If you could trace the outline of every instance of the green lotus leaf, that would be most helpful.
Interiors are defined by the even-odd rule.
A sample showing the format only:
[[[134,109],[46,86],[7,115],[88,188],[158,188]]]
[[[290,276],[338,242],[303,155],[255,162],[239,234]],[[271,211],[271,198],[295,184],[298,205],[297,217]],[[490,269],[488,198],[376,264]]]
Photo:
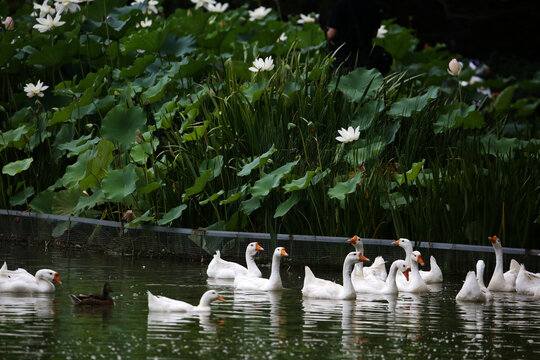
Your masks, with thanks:
[[[363,104],[358,111],[351,122],[351,126],[354,128],[359,127],[360,132],[370,128],[377,116],[384,108],[384,99],[376,99]]]
[[[205,120],[202,126],[194,126],[192,132],[183,135],[182,139],[187,142],[188,141],[196,141],[202,139],[204,134],[206,133],[206,130],[209,124],[209,122]]]
[[[137,189],[137,193],[140,195],[145,195],[150,193],[160,188],[161,188],[162,185],[159,183],[154,181],[154,182],[149,183]]]
[[[187,209],[187,205],[186,204],[182,204],[168,211],[157,223],[159,225],[164,225],[173,221],[180,217],[185,209]]]
[[[35,191],[34,187],[30,186],[24,186],[23,189],[14,195],[10,197],[9,202],[11,206],[16,206],[21,205],[26,203],[27,199],[34,195]]]
[[[121,105],[118,105],[109,111],[103,120],[102,129],[102,137],[119,144],[122,150],[126,151],[135,140],[135,136],[140,132],[144,132],[146,127],[146,116],[142,108],[137,106],[127,109]]]
[[[12,146],[17,143],[21,142],[24,144],[23,136],[25,135],[29,136],[30,135],[31,128],[26,126],[27,125],[22,125],[15,129],[6,131],[4,132],[0,132],[0,151],[7,147]]]
[[[267,196],[271,189],[278,187],[281,180],[285,175],[289,174],[295,165],[297,165],[299,160],[295,160],[297,161],[290,162],[282,166],[268,174],[265,175],[255,182],[254,186],[249,190],[253,197],[263,197]]]
[[[266,81],[265,81],[261,83],[255,83],[250,86],[242,91],[243,93],[246,97],[251,103],[258,101],[262,95],[267,85]]]
[[[162,47],[160,51],[163,54],[171,54],[177,57],[181,57],[192,52],[196,49],[195,44],[195,37],[192,35],[190,35],[178,38],[173,34],[168,34]]]
[[[441,114],[437,120],[433,125],[434,133],[439,134],[445,131],[462,127],[466,129],[475,127],[478,128],[483,126],[483,115],[477,111],[475,111],[476,107],[475,105],[468,106],[462,103],[455,103],[449,106],[447,113]]]
[[[31,210],[35,212],[48,214],[52,213],[52,205],[54,194],[54,192],[50,190],[46,190],[37,194],[30,203]]]
[[[67,166],[65,174],[62,178],[62,182],[63,186],[67,188],[71,188],[78,184],[79,181],[83,179],[86,175],[88,161],[96,155],[97,151],[92,151],[90,150],[85,152],[78,156],[77,160],[74,164]]]
[[[240,209],[247,215],[249,215],[254,211],[260,208],[261,207],[261,203],[260,198],[252,197],[252,198],[241,202],[241,204]]]
[[[136,50],[143,50],[151,52],[157,52],[162,47],[167,35],[168,34],[160,29],[152,31],[146,33],[142,32],[133,33],[127,37],[123,37],[120,41],[122,48],[123,46],[122,53],[126,54]]]
[[[185,192],[182,196],[182,201],[186,201],[190,196],[197,194],[204,190],[204,188],[209,180],[211,179],[213,173],[211,169],[207,169],[201,176],[195,179],[194,185],[193,185],[185,190]]]
[[[139,143],[133,146],[130,152],[131,159],[137,163],[141,164],[145,164],[148,157],[152,155],[156,149],[159,144],[159,139],[153,137],[150,141],[146,141],[146,140],[139,144]],[[145,135],[148,134],[146,137],[150,137],[149,133],[145,133]]]
[[[252,170],[257,168],[261,166],[264,166],[272,154],[276,151],[277,151],[274,146],[273,144],[272,146],[268,151],[256,158],[254,160],[247,164],[243,166],[242,170],[236,175],[241,176],[246,176],[250,174]]]
[[[223,157],[222,155],[218,155],[211,159],[207,159],[202,162],[199,168],[199,174],[203,174],[208,168],[212,171],[212,175],[211,180],[220,176],[222,170],[223,164]]]
[[[282,203],[277,207],[274,215],[273,218],[276,218],[281,217],[287,214],[301,199],[301,193],[297,192],[295,192],[291,194],[291,195],[286,201]]]
[[[239,191],[234,190],[229,192],[226,199],[221,201],[220,201],[219,205],[225,205],[233,202],[241,198],[245,193],[248,188],[248,185],[244,184]]]
[[[415,180],[418,176],[424,165],[425,160],[422,160],[422,161],[414,163],[413,164],[411,168],[404,174],[397,174],[395,177],[396,181],[398,184],[402,184],[406,182],[411,182]]]
[[[64,150],[68,151],[67,158],[71,157],[76,156],[86,151],[101,140],[98,138],[92,138],[92,134],[89,134],[62,144],[58,145],[58,150]]]
[[[497,97],[494,102],[495,110],[498,112],[507,110],[510,106],[516,89],[516,85],[511,85],[504,89]]]
[[[85,195],[81,195],[77,204],[74,209],[74,213],[81,212],[84,210],[93,208],[96,205],[105,201],[106,199],[104,194],[102,190],[98,188],[94,191],[92,195],[89,196]]]
[[[141,58],[136,58],[134,63],[131,66],[123,68],[119,73],[119,78],[130,78],[135,77],[141,75],[145,71],[147,67],[155,61],[156,55],[148,54]]]
[[[378,70],[374,69],[368,70],[364,68],[358,68],[343,77],[339,80],[337,87],[348,99],[354,102],[360,102],[365,98],[369,98],[373,97],[384,81],[383,77]],[[337,80],[332,80],[329,86],[329,90],[334,90]]]
[[[97,152],[87,163],[85,177],[78,182],[79,189],[84,190],[91,188],[98,184],[98,182],[106,176],[109,166],[113,160],[113,154],[114,144],[107,140],[101,140],[96,147]]]
[[[200,205],[205,205],[209,202],[212,202],[216,200],[222,195],[224,194],[224,190],[221,190],[216,193],[213,194],[208,198],[204,200],[199,202]]]
[[[126,197],[133,193],[136,189],[136,181],[135,164],[129,164],[124,168],[110,171],[105,177],[102,182],[102,189],[107,199],[113,202],[121,202]]]
[[[414,113],[422,111],[426,107],[430,101],[438,97],[439,92],[439,88],[432,86],[428,90],[424,95],[418,96],[410,98],[404,98],[392,104],[390,108],[387,113],[388,115],[396,117],[410,117]]]
[[[357,185],[361,182],[362,178],[362,173],[358,172],[354,177],[344,182],[339,182],[333,187],[328,190],[328,195],[330,198],[334,198],[338,200],[344,200],[347,195],[356,192]]]
[[[126,224],[125,223],[125,227],[137,227],[139,224],[147,222],[152,222],[155,220],[154,216],[148,215],[150,214],[150,210],[147,210],[145,213],[140,216],[137,217],[133,220]]]
[[[313,176],[319,172],[318,168],[317,170],[313,171],[307,171],[305,175],[301,178],[294,180],[287,184],[283,186],[283,189],[287,192],[302,190],[306,189],[309,185]]]
[[[53,193],[52,202],[52,213],[54,214],[70,216],[74,215],[77,216],[78,214],[75,210],[77,207],[81,193],[80,189],[74,188],[72,189],[67,189],[57,192]]]
[[[2,174],[6,174],[10,176],[15,176],[15,175],[28,169],[32,163],[33,162],[33,158],[28,158],[26,159],[20,160],[9,163],[2,167]]]

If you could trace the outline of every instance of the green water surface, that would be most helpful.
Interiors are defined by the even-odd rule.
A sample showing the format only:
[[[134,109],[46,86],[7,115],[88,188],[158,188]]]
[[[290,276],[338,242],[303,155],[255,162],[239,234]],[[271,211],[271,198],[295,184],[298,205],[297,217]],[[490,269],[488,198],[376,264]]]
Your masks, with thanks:
[[[33,249],[7,248],[0,253],[0,261],[6,260],[10,269],[21,267],[33,273],[42,267],[57,270],[63,282],[52,296],[37,296],[29,297],[0,294],[0,358],[5,359],[383,359],[419,358],[424,359],[540,359],[540,303],[530,297],[513,293],[495,294],[495,301],[491,305],[457,304],[454,298],[462,283],[462,278],[446,279],[439,291],[424,295],[402,294],[395,296],[358,296],[356,301],[319,301],[301,299],[303,272],[292,267],[282,265],[282,279],[286,289],[281,292],[235,292],[230,282],[210,282],[205,275],[206,264],[142,258],[50,251],[46,253]],[[203,293],[210,288],[216,289],[228,302],[213,302],[211,315],[193,315],[148,313],[146,291],[196,304]],[[80,308],[71,304],[68,294],[99,292],[105,281],[110,281],[116,305],[112,308]],[[340,281],[340,272],[314,269],[317,276]],[[263,267],[263,276],[268,276],[270,268]]]

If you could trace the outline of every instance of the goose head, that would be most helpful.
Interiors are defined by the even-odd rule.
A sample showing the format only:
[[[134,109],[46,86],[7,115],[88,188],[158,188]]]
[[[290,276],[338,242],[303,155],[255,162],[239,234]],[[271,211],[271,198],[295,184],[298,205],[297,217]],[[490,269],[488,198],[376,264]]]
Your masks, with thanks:
[[[61,281],[57,272],[53,270],[47,269],[42,269],[36,272],[35,278],[38,280],[45,280],[50,282],[55,281],[60,284],[62,284],[62,281]]]
[[[288,256],[288,254],[285,249],[284,247],[277,247],[274,252],[273,256],[276,257],[276,256],[279,257]]]
[[[216,300],[223,301],[221,302],[226,302],[226,300],[222,297],[214,290],[209,290],[205,292],[201,298],[200,303],[200,305],[208,306],[210,303]]]
[[[370,261],[370,259],[366,257],[360,252],[351,252],[346,256],[345,261],[347,263],[356,263],[361,261],[366,262],[366,261]]]
[[[418,251],[413,251],[411,255],[411,260],[416,262],[423,266],[424,266],[424,261],[423,261],[421,253]]]
[[[495,235],[487,238],[489,239],[491,243],[494,248],[502,248],[502,245],[500,239]]]
[[[404,260],[397,260],[394,262],[394,266],[398,269],[397,270],[403,273],[408,281],[409,281],[409,273],[411,269],[410,268]]]
[[[354,247],[357,252],[363,252],[363,242],[361,238],[360,238],[356,235],[355,234],[352,238],[348,239],[348,242]]]
[[[248,245],[246,249],[246,254],[253,256],[259,251],[265,250],[257,243],[259,242],[253,242],[249,244]]]
[[[401,247],[406,251],[408,250],[412,251],[413,247],[412,244],[409,239],[403,238],[399,238],[399,239],[395,241],[391,244],[396,245],[397,245]]]

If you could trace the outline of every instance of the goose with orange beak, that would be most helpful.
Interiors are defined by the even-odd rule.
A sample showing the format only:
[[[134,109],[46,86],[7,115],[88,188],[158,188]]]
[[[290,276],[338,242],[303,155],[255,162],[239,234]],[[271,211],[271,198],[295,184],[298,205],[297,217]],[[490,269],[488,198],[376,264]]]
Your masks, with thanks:
[[[328,280],[317,278],[307,265],[305,268],[305,276],[302,291],[303,296],[308,298],[325,299],[334,299],[339,300],[356,298],[356,293],[351,280],[351,274],[354,264],[355,264],[361,261],[369,261],[369,259],[364,256],[359,252],[350,252],[345,258],[343,266],[343,285],[338,284]]]
[[[368,267],[364,267],[362,262],[355,264],[352,276],[353,284],[356,279],[362,279],[367,278],[374,277],[384,282],[387,278],[387,273],[384,260],[382,256],[377,256],[374,261],[372,265]],[[355,250],[365,255],[363,242],[361,238],[355,235],[347,241],[355,248]]]
[[[353,285],[357,293],[383,294],[387,295],[399,293],[396,281],[396,276],[399,272],[403,273],[408,282],[410,269],[404,260],[395,260],[391,266],[386,281],[382,281],[376,278],[365,279],[363,280],[353,278]]]
[[[219,250],[215,253],[213,260],[208,264],[207,273],[208,277],[215,278],[234,279],[237,275],[241,276],[256,277],[261,277],[262,273],[258,268],[254,260],[255,255],[260,251],[265,250],[256,242],[251,242],[246,248],[245,256],[247,268],[237,263],[228,261],[221,259],[221,255]]]
[[[430,271],[419,271],[420,275],[426,284],[442,283],[443,279],[443,275],[441,270],[437,263],[435,258],[432,255],[430,258]],[[392,245],[397,245],[403,248],[406,254],[405,261],[411,266],[410,258],[413,251],[412,243],[408,239],[404,238],[400,238],[393,242]]]
[[[420,275],[418,268],[418,264],[423,265],[425,264],[419,251],[412,251],[410,258],[411,262],[410,267],[409,281],[402,281],[399,277],[396,281],[399,292],[423,293],[430,292],[426,284]]]
[[[511,269],[505,273],[503,271],[503,252],[502,245],[500,239],[496,236],[488,237],[488,239],[491,243],[494,249],[496,257],[496,263],[494,271],[490,281],[487,288],[493,292],[511,292],[515,291],[515,282],[517,275],[519,271],[519,265],[516,261],[515,264],[511,262]]]
[[[150,311],[161,312],[211,312],[210,303],[216,300],[224,302],[227,301],[219,295],[215,290],[209,290],[204,293],[201,298],[199,304],[195,306],[183,301],[173,299],[162,296],[153,295],[150,291],[147,291],[148,297],[148,307]]]
[[[7,270],[7,266],[4,262],[4,265],[0,271],[0,293],[4,292],[15,293],[51,293],[55,292],[55,287],[52,282],[54,281],[62,285],[58,272],[48,269],[42,269],[37,271],[35,277],[23,269],[18,269],[14,271]]]
[[[263,278],[256,278],[244,276],[238,276],[235,278],[234,285],[235,290],[261,290],[265,291],[282,290],[283,288],[281,279],[280,274],[280,262],[282,257],[286,257],[288,255],[284,247],[277,247],[273,254],[271,272],[269,279]]]

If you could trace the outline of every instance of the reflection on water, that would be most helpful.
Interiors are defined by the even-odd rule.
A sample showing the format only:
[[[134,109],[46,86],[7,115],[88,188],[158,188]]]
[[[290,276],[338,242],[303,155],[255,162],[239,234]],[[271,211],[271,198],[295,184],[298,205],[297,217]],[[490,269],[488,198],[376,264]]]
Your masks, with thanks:
[[[0,339],[2,359],[37,358],[88,358],[91,354],[98,358],[205,359],[240,358],[349,359],[460,358],[538,358],[540,354],[540,303],[528,296],[511,293],[496,293],[492,304],[470,304],[456,303],[455,296],[462,284],[462,278],[445,277],[445,282],[425,294],[401,294],[395,295],[359,294],[356,300],[338,301],[301,298],[302,276],[283,276],[285,290],[276,292],[235,291],[231,280],[207,279],[204,265],[174,261],[86,255],[69,258],[58,252],[39,256],[34,252],[22,250],[7,256],[6,260],[19,259],[19,265],[30,270],[51,267],[62,273],[63,285],[56,285],[56,294],[35,296],[0,295]],[[148,313],[146,291],[196,304],[204,292],[210,288],[217,290],[228,302],[212,302],[212,313]],[[104,281],[109,281],[114,289],[115,306],[109,308],[73,306],[67,296],[71,293],[86,293],[101,288]],[[328,277],[340,278],[340,273],[329,273]],[[20,259],[27,259],[28,264],[20,263]]]

